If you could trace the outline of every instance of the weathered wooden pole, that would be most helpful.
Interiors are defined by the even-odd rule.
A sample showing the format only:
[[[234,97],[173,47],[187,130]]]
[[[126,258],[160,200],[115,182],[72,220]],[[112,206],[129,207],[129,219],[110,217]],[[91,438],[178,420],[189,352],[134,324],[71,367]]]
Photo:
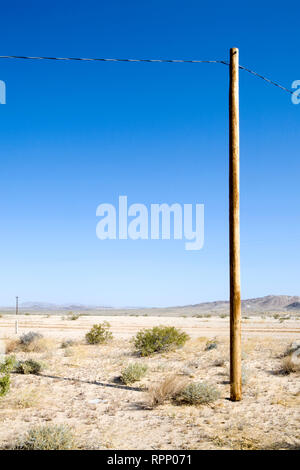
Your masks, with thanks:
[[[16,317],[15,326],[15,334],[18,334],[18,317]],[[16,296],[16,316],[18,316],[18,302],[19,298],[20,297]]]
[[[239,401],[242,397],[241,362],[241,303],[240,280],[240,226],[239,203],[239,50],[233,47],[230,51],[230,80],[229,103],[229,187],[229,228],[230,250],[230,398],[234,401]]]

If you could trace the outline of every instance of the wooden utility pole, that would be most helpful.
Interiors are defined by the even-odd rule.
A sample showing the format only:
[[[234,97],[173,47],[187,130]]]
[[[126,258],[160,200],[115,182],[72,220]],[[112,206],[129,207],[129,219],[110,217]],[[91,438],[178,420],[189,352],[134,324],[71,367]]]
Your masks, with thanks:
[[[18,318],[17,316],[15,323],[15,334],[18,334]],[[16,296],[16,315],[18,315],[18,302],[19,298],[20,297]]]
[[[239,203],[239,50],[233,47],[230,51],[230,80],[229,103],[229,165],[229,223],[230,255],[230,398],[234,401],[239,401],[242,397],[241,358],[241,304],[240,281],[240,226]]]

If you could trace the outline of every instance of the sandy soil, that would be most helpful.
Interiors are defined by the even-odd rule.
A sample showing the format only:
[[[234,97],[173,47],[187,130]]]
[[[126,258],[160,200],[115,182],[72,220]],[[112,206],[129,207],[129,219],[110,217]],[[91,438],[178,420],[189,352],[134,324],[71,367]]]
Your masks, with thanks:
[[[211,338],[217,335],[228,337],[229,318],[211,317],[198,318],[192,317],[167,317],[129,316],[81,316],[75,321],[69,320],[67,316],[51,315],[36,315],[32,316],[22,315],[8,315],[0,318],[0,337],[10,336],[15,333],[15,322],[18,318],[19,334],[33,330],[50,337],[59,338],[69,337],[72,338],[81,338],[90,329],[93,324],[105,321],[110,323],[112,332],[116,338],[129,339],[138,331],[143,328],[150,328],[155,325],[170,325],[175,326],[184,330],[193,338],[204,335]],[[275,338],[288,337],[292,339],[300,336],[300,317],[281,322],[271,317],[267,318],[263,318],[252,317],[243,320],[243,333],[245,337],[254,336],[266,336]]]
[[[281,323],[273,318],[243,320],[243,363],[245,382],[243,389],[243,401],[236,403],[229,402],[228,367],[229,350],[228,337],[228,318],[204,318],[110,317],[81,317],[76,321],[64,320],[60,317],[32,316],[19,316],[19,334],[29,331],[40,331],[49,341],[44,351],[31,353],[15,352],[17,358],[31,358],[42,360],[47,366],[40,376],[13,374],[11,390],[7,396],[0,399],[0,447],[10,445],[28,429],[38,424],[63,423],[70,425],[74,429],[82,448],[140,449],[223,449],[300,448],[300,381],[299,373],[284,375],[278,373],[284,352],[291,341],[300,339],[300,321],[288,320]],[[153,409],[149,408],[146,388],[161,381],[172,373],[184,376],[191,381],[204,381],[214,384],[221,394],[220,399],[210,406],[181,406],[168,402]],[[139,329],[159,324],[167,324],[182,328],[190,334],[191,340],[179,350],[146,358],[135,357],[130,339]],[[114,338],[108,345],[92,346],[84,344],[84,334],[95,323],[99,323],[105,319],[111,323]],[[130,362],[145,362],[148,366],[146,377],[132,386],[124,386],[114,380]],[[14,333],[15,316],[0,318],[0,337],[8,339],[17,337]],[[65,349],[61,348],[61,341],[71,338],[81,340],[78,345]],[[218,340],[217,349],[205,351],[206,341],[214,337]]]

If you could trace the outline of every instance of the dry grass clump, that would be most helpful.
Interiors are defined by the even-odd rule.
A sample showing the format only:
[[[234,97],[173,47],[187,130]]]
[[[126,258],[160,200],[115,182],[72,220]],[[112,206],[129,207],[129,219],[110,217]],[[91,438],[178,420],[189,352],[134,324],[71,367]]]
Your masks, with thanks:
[[[283,389],[281,395],[277,396],[277,394],[272,400],[271,404],[276,405],[280,405],[288,408],[289,407],[300,407],[300,391],[294,394],[288,394],[285,389]]]
[[[42,426],[38,426],[30,429],[24,437],[18,441],[14,447],[15,450],[70,450],[75,449],[78,447],[74,436],[71,430],[68,426],[64,425],[46,425]]]
[[[288,346],[283,354],[283,358],[284,357],[288,356],[297,351],[300,350],[300,341],[294,341]]]
[[[5,346],[6,354],[9,354],[16,351],[18,348],[20,343],[18,339],[15,339],[14,338],[6,340]]]
[[[238,438],[232,442],[232,448],[235,450],[263,450],[261,441],[260,441],[256,438],[246,437],[242,436],[241,438]]]
[[[53,348],[54,344],[54,341],[48,338],[45,338],[40,334],[36,332],[29,332],[24,334],[18,339],[11,339],[6,342],[6,353],[10,354],[9,353],[17,351],[28,352],[34,352],[38,353],[42,352],[46,352]]]
[[[33,387],[27,387],[26,389],[22,388],[21,390],[17,390],[17,392],[14,397],[12,397],[9,403],[10,406],[14,408],[21,409],[33,408],[38,406],[41,403],[42,395],[40,387],[39,388]]]
[[[41,338],[39,339],[31,344],[32,345],[27,346],[25,350],[27,352],[36,352],[38,353],[43,352],[47,352],[53,349],[54,343],[54,341],[48,338]]]
[[[162,404],[168,400],[175,398],[187,385],[187,379],[181,376],[172,375],[164,379],[164,381],[156,385],[149,388],[147,393],[148,397],[147,403],[148,403],[150,407],[154,407]]]
[[[300,372],[300,363],[295,363],[293,360],[292,354],[288,356],[284,357],[281,363],[281,368],[280,366],[279,372],[284,375],[288,375],[292,373],[299,372]]]
[[[149,388],[147,392],[148,399],[147,403],[152,408],[171,400],[175,401],[178,404],[198,405],[205,404],[209,404],[220,398],[220,393],[213,385],[206,383],[189,383],[186,377],[175,375],[171,375],[166,378],[160,383]]]
[[[72,362],[73,363],[69,363],[69,366],[79,366],[88,356],[88,352],[86,348],[82,345],[74,345],[76,346],[66,347],[64,350],[64,356],[70,358]]]
[[[128,385],[140,380],[140,379],[144,377],[146,373],[148,368],[146,364],[135,363],[131,363],[124,369],[123,370],[121,374],[120,379],[124,384]]]

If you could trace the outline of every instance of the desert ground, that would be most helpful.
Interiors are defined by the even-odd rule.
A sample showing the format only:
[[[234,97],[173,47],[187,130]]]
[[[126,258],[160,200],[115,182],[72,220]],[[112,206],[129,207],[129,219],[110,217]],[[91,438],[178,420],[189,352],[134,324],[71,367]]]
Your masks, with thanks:
[[[229,319],[217,317],[198,318],[190,317],[110,316],[102,317],[81,316],[75,320],[59,315],[18,315],[19,331],[15,333],[15,315],[3,315],[0,319],[0,338],[6,342],[7,354],[14,354],[18,360],[30,358],[44,362],[45,368],[39,375],[11,374],[11,388],[8,394],[0,399],[0,449],[10,448],[26,431],[35,426],[45,424],[65,424],[70,426],[77,437],[78,447],[88,449],[300,449],[300,372],[283,373],[282,366],[284,353],[292,342],[300,340],[300,318],[294,317],[283,321],[272,317],[254,317],[243,320],[243,401],[234,403],[229,400]],[[149,401],[149,389],[173,375],[184,378],[190,382],[206,382],[212,384],[220,393],[220,398],[208,405],[184,405],[167,400],[154,408]],[[177,327],[189,334],[190,338],[182,348],[141,358],[135,353],[131,339],[139,330],[157,325],[169,325]],[[85,341],[85,334],[92,326],[105,320],[110,322],[113,339],[106,344],[89,346]],[[118,379],[123,369],[133,361],[148,365],[147,375],[133,385],[124,385]],[[24,352],[13,347],[21,335],[30,331],[38,332],[43,335],[43,344],[39,351]],[[63,348],[62,341],[75,340],[73,345]],[[214,339],[217,346],[207,350],[208,341]]]

